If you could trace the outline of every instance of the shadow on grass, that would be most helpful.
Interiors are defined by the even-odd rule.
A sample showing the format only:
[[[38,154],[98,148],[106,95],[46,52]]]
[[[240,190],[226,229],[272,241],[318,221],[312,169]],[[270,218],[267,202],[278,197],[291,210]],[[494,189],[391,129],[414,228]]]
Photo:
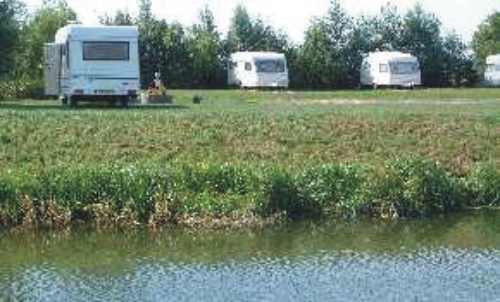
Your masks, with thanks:
[[[138,111],[176,110],[188,110],[191,108],[185,105],[167,104],[153,104],[147,105],[135,104],[131,104],[127,107],[123,107],[116,105],[112,105],[104,103],[82,103],[75,107],[63,106],[55,102],[42,101],[22,102],[11,101],[9,102],[0,102],[0,110],[32,111],[45,111],[49,110],[54,111],[74,111],[97,110],[109,110]]]

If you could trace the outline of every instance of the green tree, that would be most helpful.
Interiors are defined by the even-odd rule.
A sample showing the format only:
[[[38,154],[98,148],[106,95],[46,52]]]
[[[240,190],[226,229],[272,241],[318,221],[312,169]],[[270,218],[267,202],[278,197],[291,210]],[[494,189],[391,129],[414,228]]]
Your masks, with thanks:
[[[474,59],[472,55],[468,54],[468,48],[459,35],[453,32],[444,37],[442,42],[443,50],[443,71],[442,77],[446,85],[457,86],[468,85],[472,85],[479,79],[478,74],[474,67]]]
[[[69,7],[66,1],[62,0],[45,0],[41,8],[36,11],[29,19],[22,36],[23,52],[21,55],[21,72],[33,78],[41,78],[43,74],[43,48],[45,43],[54,41],[57,30],[68,24],[69,21],[75,21],[77,17],[76,13]]]
[[[300,52],[300,57],[299,61],[302,66],[302,70],[304,74],[305,85],[313,87],[336,88],[346,87],[355,85],[358,81],[359,76],[356,71],[361,60],[360,51],[358,46],[359,36],[355,36],[356,33],[354,20],[346,12],[338,0],[331,0],[328,12],[324,17],[314,20],[312,24],[306,32],[304,44]]]
[[[199,19],[199,23],[194,25],[191,30],[191,34],[189,44],[189,50],[192,61],[193,72],[191,85],[209,87],[220,86],[224,84],[224,56],[223,47],[219,32],[217,30],[213,13],[207,6],[200,11]]]
[[[477,31],[475,32],[472,43],[473,47],[481,66],[485,66],[485,61],[487,56],[500,53],[500,12],[495,12],[486,18],[486,20],[482,22]]]
[[[16,52],[18,51],[19,43],[18,35],[21,33],[22,19],[25,13],[24,5],[19,0],[0,0],[0,54],[0,78],[12,73],[14,67]]]
[[[288,46],[288,39],[287,35],[280,31],[275,30],[272,26],[268,25],[260,18],[252,18],[245,7],[241,5],[238,5],[231,20],[227,41],[227,47],[230,52],[241,51],[275,51],[284,52]]]
[[[230,51],[249,50],[253,50],[253,45],[251,45],[250,38],[252,34],[252,28],[253,26],[251,18],[246,8],[242,5],[238,5],[234,10],[234,14],[230,22],[227,41],[228,47]]]
[[[444,66],[443,65],[443,47],[441,35],[441,22],[434,14],[426,12],[419,3],[413,9],[409,10],[404,19],[404,30],[401,43],[401,49],[410,53],[418,57],[421,65],[423,82],[425,86],[444,86],[446,82],[443,77]]]
[[[400,49],[402,37],[404,32],[404,21],[396,6],[389,4],[381,7],[379,15],[371,16],[361,16],[356,23],[356,30],[364,40],[363,46],[366,50],[373,51],[378,50],[382,51],[386,50],[391,51]]]
[[[132,25],[135,23],[134,19],[127,10],[118,10],[113,17],[108,14],[105,14],[101,16],[99,16],[99,22],[104,25],[115,25],[119,26],[128,25]]]
[[[180,23],[176,22],[168,25],[165,21],[161,21],[161,52],[158,59],[162,78],[166,82],[169,87],[184,88],[192,86],[192,67],[193,61],[189,46],[189,40],[184,28]]]
[[[303,82],[301,86],[316,88],[328,87],[330,83],[330,75],[329,71],[331,67],[330,54],[330,43],[326,28],[327,25],[321,20],[315,20],[307,30],[305,35],[305,39],[304,43],[299,51],[298,59],[299,69],[302,74],[301,78]]]
[[[162,46],[162,40],[161,33],[163,24],[156,20],[152,14],[151,0],[139,0],[139,14],[136,22],[139,28],[139,52],[141,71],[141,79],[143,87],[147,87],[153,80],[154,73],[160,69],[160,58]]]

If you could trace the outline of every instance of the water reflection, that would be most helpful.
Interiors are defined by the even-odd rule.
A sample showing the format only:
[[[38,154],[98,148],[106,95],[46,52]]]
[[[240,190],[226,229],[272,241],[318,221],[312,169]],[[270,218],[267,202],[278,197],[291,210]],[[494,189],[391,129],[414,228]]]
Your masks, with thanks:
[[[3,234],[0,239],[0,298],[39,301],[234,301],[238,300],[251,301],[438,301],[442,300],[465,301],[496,301],[500,295],[500,212],[482,212],[423,221],[400,222],[391,224],[360,222],[353,224],[307,222],[258,231],[218,232],[193,233],[180,230],[168,230],[157,234],[145,231],[123,232],[101,232],[76,230],[66,233],[25,234]]]

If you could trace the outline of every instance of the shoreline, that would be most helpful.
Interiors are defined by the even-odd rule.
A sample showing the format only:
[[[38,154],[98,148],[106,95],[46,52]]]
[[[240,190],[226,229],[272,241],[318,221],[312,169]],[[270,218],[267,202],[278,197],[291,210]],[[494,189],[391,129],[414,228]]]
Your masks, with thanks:
[[[221,229],[263,227],[286,221],[331,218],[349,220],[365,217],[383,220],[413,219],[477,209],[497,209],[500,205],[500,173],[493,164],[479,164],[464,176],[453,175],[437,163],[423,158],[405,158],[388,161],[385,167],[374,168],[366,165],[348,165],[326,164],[308,167],[298,171],[291,171],[276,167],[267,168],[241,165],[220,164],[178,165],[160,166],[156,164],[132,165],[115,164],[105,165],[51,168],[47,170],[0,173],[0,226],[7,229],[24,228],[35,228],[63,229],[76,223],[90,224],[99,227],[129,227],[143,226],[153,228],[173,225],[194,229]]]

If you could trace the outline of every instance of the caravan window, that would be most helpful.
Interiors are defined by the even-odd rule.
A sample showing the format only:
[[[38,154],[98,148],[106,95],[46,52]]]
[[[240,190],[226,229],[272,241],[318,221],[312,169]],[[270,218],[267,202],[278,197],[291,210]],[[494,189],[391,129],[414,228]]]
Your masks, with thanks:
[[[382,73],[387,73],[389,70],[389,66],[386,64],[380,64],[379,71]]]
[[[256,64],[257,72],[262,73],[281,73],[285,72],[285,62],[282,60],[259,60],[254,64]]]
[[[83,42],[83,60],[111,61],[129,61],[129,42]]]
[[[419,67],[418,63],[414,62],[393,62],[395,63],[391,63],[391,72],[395,74],[410,74],[415,73],[419,71]]]
[[[247,71],[251,71],[252,69],[252,64],[248,62],[246,62],[245,65],[245,70]]]
[[[498,65],[492,64],[488,64],[487,67],[486,71],[489,72],[500,72],[500,64]]]

